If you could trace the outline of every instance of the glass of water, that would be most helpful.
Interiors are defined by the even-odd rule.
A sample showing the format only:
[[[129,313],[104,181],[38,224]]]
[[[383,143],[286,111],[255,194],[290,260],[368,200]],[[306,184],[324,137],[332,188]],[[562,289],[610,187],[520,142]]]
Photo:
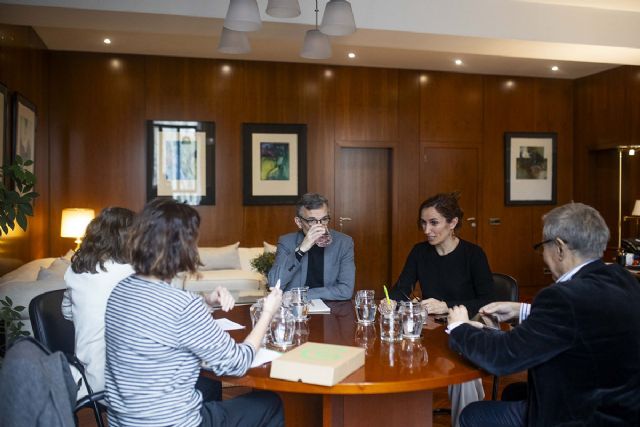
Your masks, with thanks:
[[[355,303],[355,309],[358,323],[367,325],[371,324],[375,321],[376,311],[375,294],[373,290],[360,290],[356,292]]]
[[[289,306],[293,315],[295,320],[298,321],[306,320],[308,317],[309,302],[307,293],[309,288],[307,287],[301,287],[299,288],[295,288],[291,290],[291,296],[289,300]]]
[[[402,301],[399,312],[401,317],[402,327],[402,338],[414,341],[420,339],[423,326],[427,318],[427,310],[419,302],[407,301]]]
[[[262,314],[264,298],[259,298],[255,303],[250,306],[249,310],[252,324],[252,328],[254,328],[259,319]],[[267,344],[268,336],[268,332],[262,337],[262,344],[263,346]]]
[[[380,332],[380,337],[382,341],[389,342],[393,342],[401,340],[402,334],[402,326],[401,317],[398,312],[394,311],[383,312],[383,310],[380,310],[379,324]]]
[[[272,318],[270,326],[270,330],[271,344],[280,349],[286,349],[292,345],[295,331],[295,325],[296,323],[290,308],[282,306],[275,313]]]

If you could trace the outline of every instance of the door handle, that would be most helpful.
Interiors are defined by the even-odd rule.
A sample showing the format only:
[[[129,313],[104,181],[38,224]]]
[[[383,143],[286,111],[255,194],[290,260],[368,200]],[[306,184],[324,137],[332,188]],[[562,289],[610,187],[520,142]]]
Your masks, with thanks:
[[[474,217],[470,217],[466,219],[469,222],[471,227],[474,228],[476,227],[476,218]]]
[[[352,221],[352,218],[348,217],[339,217],[339,228],[342,233],[344,222]]]

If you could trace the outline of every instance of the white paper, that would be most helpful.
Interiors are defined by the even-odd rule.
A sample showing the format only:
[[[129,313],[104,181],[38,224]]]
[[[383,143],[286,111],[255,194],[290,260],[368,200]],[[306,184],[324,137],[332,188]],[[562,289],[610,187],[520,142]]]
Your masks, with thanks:
[[[215,319],[215,320],[222,329],[226,331],[243,329],[246,327],[242,325],[225,318],[221,318],[219,319]]]
[[[330,313],[330,308],[320,299],[313,299],[310,301],[308,313],[312,314],[325,313]]]
[[[283,353],[261,347],[257,353],[251,365],[251,368],[257,367],[266,363],[272,362],[274,360],[280,357]]]

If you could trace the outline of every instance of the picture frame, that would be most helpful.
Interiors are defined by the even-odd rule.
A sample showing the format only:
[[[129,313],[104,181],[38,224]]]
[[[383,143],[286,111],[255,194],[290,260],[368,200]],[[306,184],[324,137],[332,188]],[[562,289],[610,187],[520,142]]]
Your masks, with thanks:
[[[504,197],[505,205],[535,205],[556,204],[557,160],[557,134],[552,132],[508,132],[504,134],[505,152],[505,193]]]
[[[167,197],[191,205],[215,205],[215,123],[206,121],[178,121],[148,120],[146,124],[147,132],[147,200],[151,200],[157,197]]]
[[[4,84],[0,83],[0,165],[4,165],[5,159],[9,155],[8,150],[8,136],[9,104],[9,95],[8,88]]]
[[[35,136],[37,128],[37,113],[35,105],[23,96],[16,92],[13,108],[13,131],[12,158],[14,159],[18,155],[24,160],[32,160],[34,163],[24,168],[34,174],[35,162]]]
[[[294,204],[307,190],[306,146],[307,128],[306,124],[280,124],[242,123],[243,143],[243,205],[281,205]]]

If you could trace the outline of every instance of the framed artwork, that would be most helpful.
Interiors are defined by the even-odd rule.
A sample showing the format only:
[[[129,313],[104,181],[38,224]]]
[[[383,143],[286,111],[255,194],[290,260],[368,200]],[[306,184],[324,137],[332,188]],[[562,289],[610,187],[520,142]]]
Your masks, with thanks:
[[[192,205],[215,205],[215,123],[211,122],[191,121],[164,121],[148,120],[147,125],[147,200],[159,197],[170,197],[176,200]]]
[[[21,95],[16,93],[13,109],[13,154],[14,158],[18,155],[24,160],[32,160],[34,163],[24,168],[33,173],[35,164],[35,135],[37,122],[36,110],[34,105]]]
[[[3,165],[7,154],[8,149],[7,145],[8,123],[8,91],[7,87],[0,83],[0,165]]]
[[[505,205],[556,204],[557,156],[557,133],[538,133],[510,132],[504,134],[505,150]]]
[[[306,192],[307,179],[306,174],[306,124],[271,124],[243,123],[243,201],[245,205],[295,204],[299,197]]]

